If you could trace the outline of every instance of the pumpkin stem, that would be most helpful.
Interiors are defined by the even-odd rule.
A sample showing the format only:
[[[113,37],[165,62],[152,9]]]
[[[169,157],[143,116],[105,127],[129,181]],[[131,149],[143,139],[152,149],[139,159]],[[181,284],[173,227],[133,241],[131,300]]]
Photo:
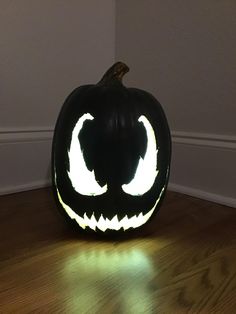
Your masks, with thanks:
[[[122,79],[124,75],[128,72],[129,72],[129,67],[125,64],[122,62],[117,62],[109,68],[105,73],[99,83],[107,83],[112,81],[117,80],[120,82],[122,82]]]

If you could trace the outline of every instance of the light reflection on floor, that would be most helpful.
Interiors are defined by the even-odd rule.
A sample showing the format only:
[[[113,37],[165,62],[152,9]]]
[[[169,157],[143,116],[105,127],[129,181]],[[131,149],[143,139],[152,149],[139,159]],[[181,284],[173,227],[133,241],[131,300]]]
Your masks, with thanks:
[[[154,275],[154,270],[149,256],[142,249],[134,248],[118,249],[114,246],[110,249],[98,248],[86,251],[78,249],[78,252],[67,259],[63,271],[67,282],[70,286],[69,290],[72,294],[68,300],[68,312],[75,311],[82,313],[99,313],[99,309],[106,313],[112,313],[115,309],[120,313],[153,313],[153,297],[150,291],[150,282]],[[114,300],[119,303],[114,305]]]

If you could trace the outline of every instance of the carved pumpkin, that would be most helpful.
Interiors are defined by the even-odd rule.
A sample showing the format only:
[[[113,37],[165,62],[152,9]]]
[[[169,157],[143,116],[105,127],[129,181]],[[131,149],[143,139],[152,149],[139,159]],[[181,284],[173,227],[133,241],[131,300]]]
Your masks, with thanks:
[[[161,204],[167,185],[169,172],[171,149],[170,133],[166,118],[162,108],[158,101],[150,94],[142,90],[134,88],[126,88],[122,83],[122,77],[129,69],[125,64],[118,62],[107,71],[99,83],[95,85],[87,85],[76,88],[67,98],[62,108],[57,121],[54,133],[52,155],[52,177],[55,196],[62,211],[68,220],[84,229],[90,229],[103,232],[131,230],[142,226],[153,216]]]

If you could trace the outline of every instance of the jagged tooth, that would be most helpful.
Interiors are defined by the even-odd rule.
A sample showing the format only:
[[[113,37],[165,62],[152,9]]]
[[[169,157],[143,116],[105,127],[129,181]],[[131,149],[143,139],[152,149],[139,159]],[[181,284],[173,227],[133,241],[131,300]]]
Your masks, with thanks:
[[[136,227],[138,227],[144,224],[144,216],[142,212],[141,212],[137,218],[138,222],[137,221]]]
[[[94,230],[96,229],[97,222],[94,216],[94,212],[91,217],[91,218],[88,217],[86,213],[85,212],[83,217],[84,223],[84,225],[89,227]]]
[[[140,226],[144,223],[144,218],[143,213],[140,213],[137,217],[136,215],[132,217],[130,221],[131,225],[131,227],[136,228]]]
[[[117,216],[116,214],[110,221],[107,217],[106,219],[107,227],[110,229],[115,230],[119,230],[121,228],[120,223]]]
[[[81,228],[85,229],[86,227],[86,225],[83,218],[76,214],[75,213],[75,218],[74,218]]]
[[[105,224],[107,229],[112,229],[112,220],[108,219],[110,218],[105,218]]]
[[[84,224],[87,228],[88,225],[90,228],[89,219],[86,213],[84,213],[83,218]]]
[[[130,228],[129,219],[127,216],[127,214],[120,222],[121,228],[122,226],[124,230],[126,230]]]
[[[130,228],[134,228],[138,227],[142,225],[149,219],[152,214],[154,210],[153,209],[144,216],[143,213],[141,213],[137,216],[138,215],[135,215],[129,218],[126,215],[120,222],[122,227],[126,230]]]
[[[139,219],[143,219],[140,217],[143,217],[143,213],[142,212],[136,217]]]
[[[86,213],[84,213],[83,218],[85,226],[89,226],[90,228],[90,223],[88,222],[90,222],[88,217]]]
[[[139,224],[142,224],[142,214],[141,212],[138,216],[134,215],[134,216],[130,218],[130,226],[133,228],[135,228],[141,225]]]
[[[106,231],[107,227],[106,221],[103,216],[102,213],[97,223],[97,229],[98,227],[101,231],[105,232],[103,231]]]
[[[129,219],[129,228],[134,228],[137,223],[137,216],[135,215],[133,216],[127,219]]]
[[[90,226],[95,232],[96,230],[97,222],[95,217],[94,214],[95,213],[93,213],[90,220]]]

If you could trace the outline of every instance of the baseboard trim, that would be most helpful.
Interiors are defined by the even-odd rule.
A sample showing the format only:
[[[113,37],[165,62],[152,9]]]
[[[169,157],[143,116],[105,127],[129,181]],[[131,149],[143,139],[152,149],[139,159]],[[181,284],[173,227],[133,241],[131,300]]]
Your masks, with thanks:
[[[236,150],[236,136],[234,135],[226,135],[216,134],[200,133],[188,132],[176,131],[172,131],[171,134],[173,143],[180,144],[191,145],[203,147],[209,147],[221,149]]]
[[[173,143],[180,144],[200,146],[206,146],[216,148],[225,149],[236,150],[236,135],[231,135],[213,134],[192,132],[176,131],[172,131],[171,134]],[[53,134],[53,127],[36,127],[32,128],[0,128],[0,144],[8,143],[29,142],[52,140]]]
[[[224,205],[236,208],[236,199],[234,198],[224,196],[212,193],[197,189],[173,183],[170,182],[168,185],[168,189],[171,191],[177,192],[195,197],[213,202]]]
[[[34,128],[36,129],[12,129],[6,130],[0,129],[0,144],[6,144],[24,142],[30,142],[47,141],[52,140],[53,134],[53,130],[49,128],[45,129],[41,128],[41,129]]]
[[[188,195],[220,204],[236,208],[236,200],[235,198],[227,197],[220,195],[193,188],[188,187],[173,183],[170,182],[168,185],[168,190]],[[0,195],[12,194],[15,193],[47,187],[51,185],[51,180],[41,180],[15,186],[9,186],[2,189],[0,189]]]
[[[39,180],[41,181],[36,181],[25,184],[18,185],[12,186],[8,186],[0,189],[0,195],[12,194],[15,193],[31,190],[48,187],[49,186],[51,185],[51,180]]]

